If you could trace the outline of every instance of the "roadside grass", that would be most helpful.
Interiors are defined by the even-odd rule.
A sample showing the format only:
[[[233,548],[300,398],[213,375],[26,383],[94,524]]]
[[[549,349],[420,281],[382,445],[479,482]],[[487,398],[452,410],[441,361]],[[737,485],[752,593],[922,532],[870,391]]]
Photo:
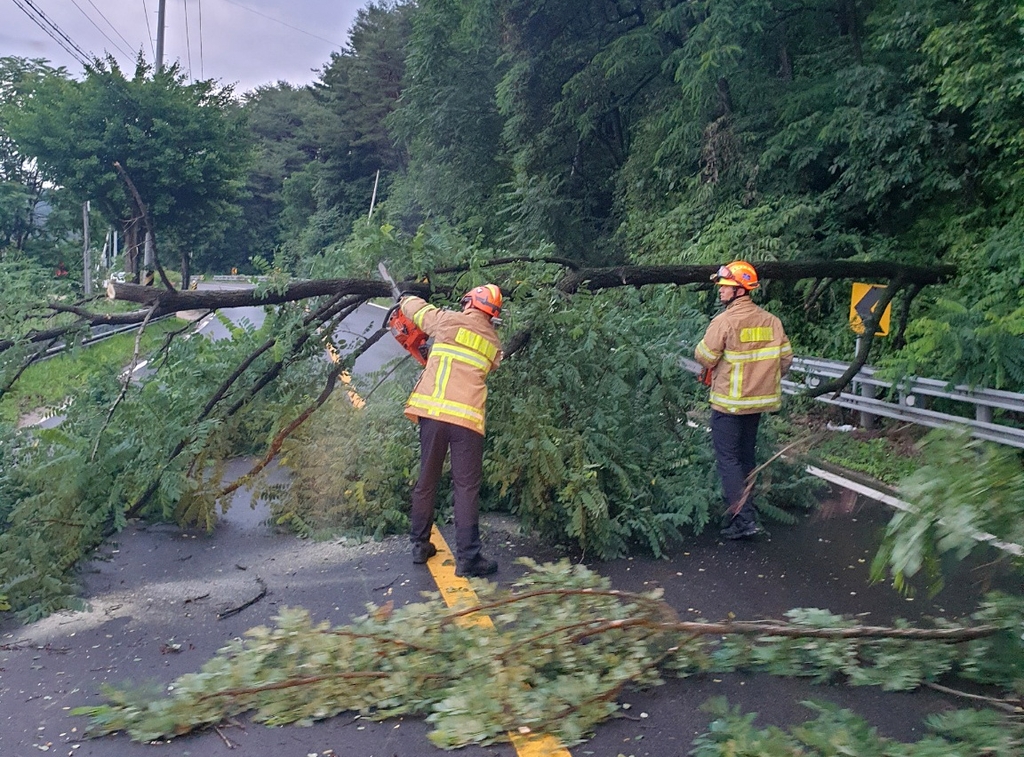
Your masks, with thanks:
[[[93,375],[108,371],[110,365],[127,366],[134,351],[136,331],[132,331],[111,337],[89,346],[76,348],[71,351],[39,362],[27,368],[15,385],[0,400],[0,420],[13,425],[23,416],[36,410],[56,408],[67,398],[85,387]],[[143,336],[139,354],[144,355],[161,344],[166,333],[182,328],[184,322],[175,317],[149,324]]]
[[[811,440],[808,445],[801,445],[793,451],[809,463],[823,462],[870,478],[890,487],[896,487],[920,466],[920,453],[916,444],[929,429],[882,418],[876,418],[876,428],[870,430],[856,427],[859,421],[858,414],[831,407],[823,407],[809,402],[796,405],[780,427],[780,445],[788,444],[802,438]]]
[[[875,431],[857,430],[849,433],[835,432],[812,451],[813,456],[842,468],[861,473],[894,488],[920,466],[918,450],[902,436],[886,430]]]

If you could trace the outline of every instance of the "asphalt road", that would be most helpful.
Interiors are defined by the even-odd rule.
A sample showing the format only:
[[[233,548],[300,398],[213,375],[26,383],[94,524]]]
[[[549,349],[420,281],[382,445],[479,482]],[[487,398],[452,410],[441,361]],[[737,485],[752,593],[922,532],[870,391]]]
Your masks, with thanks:
[[[71,756],[126,757],[157,754],[202,757],[235,754],[257,757],[416,757],[443,753],[427,741],[428,726],[419,720],[365,721],[346,714],[309,727],[268,728],[245,720],[158,746],[133,743],[123,735],[79,742],[85,720],[69,715],[70,708],[98,702],[103,683],[168,684],[177,676],[196,670],[228,640],[269,621],[281,606],[304,606],[316,619],[341,624],[364,612],[366,602],[417,602],[421,592],[436,589],[427,569],[412,564],[405,538],[361,545],[310,542],[270,530],[263,511],[241,490],[223,523],[213,534],[182,532],[173,527],[133,525],[109,541],[82,573],[88,611],[59,614],[28,626],[0,625],[0,756],[34,757],[42,751]],[[633,558],[592,565],[621,589],[634,590],[660,586],[681,618],[779,618],[789,607],[823,607],[839,613],[863,613],[866,623],[888,624],[896,617],[916,618],[935,613],[954,616],[970,613],[981,590],[1002,580],[988,569],[962,571],[935,600],[905,599],[884,585],[868,585],[868,564],[888,512],[876,502],[828,499],[820,512],[793,526],[773,527],[770,535],[748,542],[721,542],[712,532],[691,538],[665,560]],[[965,705],[936,692],[888,693],[873,689],[820,686],[755,673],[671,680],[651,691],[628,691],[619,700],[632,706],[620,718],[601,725],[590,742],[571,748],[571,755],[658,757],[687,754],[694,737],[706,729],[709,718],[698,707],[712,696],[725,695],[731,703],[760,714],[759,725],[797,723],[812,717],[799,703],[805,699],[828,700],[864,715],[885,735],[910,741],[922,737],[922,719],[927,713]],[[518,535],[507,520],[484,518],[485,545],[502,565],[496,580],[508,583],[521,573],[512,561],[518,554],[553,560],[559,554]],[[257,596],[261,581],[267,586],[267,596],[237,615],[218,621],[217,613]],[[459,755],[514,757],[511,745],[463,748]]]
[[[387,309],[378,305],[368,303],[359,307],[342,322],[334,335],[335,342],[343,354],[355,348],[381,326]],[[407,353],[390,337],[384,337],[356,360],[353,373],[358,377],[372,376],[392,365],[395,359],[404,357]],[[247,324],[255,328],[262,327],[267,313],[263,307],[227,308],[219,312],[235,324]],[[202,320],[197,331],[211,339],[230,338],[230,332],[218,316],[207,316]],[[248,285],[217,282],[200,284],[201,288],[215,289],[248,287]]]

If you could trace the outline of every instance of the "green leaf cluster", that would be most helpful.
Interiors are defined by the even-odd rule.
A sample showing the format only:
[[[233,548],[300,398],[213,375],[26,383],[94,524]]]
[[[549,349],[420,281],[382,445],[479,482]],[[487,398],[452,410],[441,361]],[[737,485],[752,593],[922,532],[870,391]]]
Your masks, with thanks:
[[[923,570],[928,578],[931,592],[943,587],[942,556],[949,554],[960,560],[982,547],[978,535],[989,534],[1007,543],[1024,544],[1024,522],[1021,517],[1021,503],[1024,499],[1024,468],[1016,452],[970,437],[966,430],[934,430],[920,442],[921,463],[917,470],[902,481],[899,491],[903,499],[911,504],[911,510],[897,512],[888,524],[882,543],[872,565],[872,574],[876,581],[890,575],[897,588],[906,588],[908,579]],[[1003,557],[1021,567],[1022,558],[1008,553]]]
[[[559,543],[573,543],[590,555],[606,559],[639,548],[659,556],[687,530],[698,533],[717,519],[721,508],[706,419],[706,393],[682,367],[679,358],[699,338],[706,321],[671,294],[646,290],[576,294],[570,302],[538,288],[535,295],[517,302],[513,318],[530,323],[530,342],[515,357],[515,369],[500,369],[490,380],[488,456],[485,465],[486,480],[501,501],[507,501],[524,525]],[[786,519],[779,506],[809,506],[808,491],[788,488],[803,478],[798,472],[792,480],[767,474],[759,480],[758,490],[763,512]]]
[[[874,757],[975,757],[982,755],[1009,757],[1018,753],[1024,732],[1020,725],[993,711],[959,710],[930,716],[926,723],[930,734],[915,743],[904,743],[882,736],[862,718],[851,712],[828,703],[805,701],[803,705],[817,714],[817,718],[786,730],[776,727],[759,729],[753,724],[757,713],[744,713],[737,707],[730,707],[724,698],[714,698],[701,707],[714,717],[708,731],[694,741],[693,757],[789,757],[794,754],[809,757],[869,756]]]
[[[289,470],[289,482],[283,486],[258,488],[257,492],[269,502],[274,519],[279,524],[288,526],[305,536],[322,536],[340,531],[351,536],[379,538],[408,529],[408,497],[415,479],[418,461],[415,426],[401,415],[405,392],[391,384],[380,384],[365,407],[357,408],[345,391],[336,392],[321,410],[285,443],[279,462]]]
[[[695,633],[694,623],[680,623],[657,591],[640,594],[613,591],[606,580],[584,567],[563,562],[541,565],[525,560],[531,571],[507,591],[485,581],[476,585],[480,604],[445,608],[439,597],[402,607],[369,605],[366,613],[344,627],[314,622],[303,609],[284,609],[273,628],[258,627],[230,643],[196,673],[182,676],[158,696],[128,690],[106,689],[107,704],[79,708],[74,714],[89,716],[93,734],[127,731],[136,740],[169,739],[249,711],[258,722],[307,724],[348,710],[377,719],[411,715],[424,716],[431,726],[430,741],[444,749],[507,740],[510,733],[548,733],[569,745],[583,741],[596,725],[616,712],[624,686],[657,686],[663,672],[679,675],[749,669],[784,675],[810,676],[822,682],[842,673],[852,685],[878,685],[890,690],[908,690],[991,652],[987,639],[961,644],[898,638],[901,628],[889,629],[888,638],[833,639],[772,636],[772,626],[787,633],[853,627],[852,621],[815,609],[791,611],[788,623],[766,624],[762,635],[731,634],[718,623]],[[1003,599],[989,604],[984,617],[1002,630],[993,638],[1021,660],[1021,601]],[[942,721],[951,738],[996,740],[1013,737],[1015,730],[995,717],[962,715]],[[750,727],[752,717],[716,724],[702,743],[708,749]],[[869,737],[870,730],[863,726],[832,732],[828,744]],[[992,681],[1009,687],[1020,669],[1010,668]],[[807,725],[801,735],[817,739],[826,732]],[[743,738],[755,744],[763,736],[748,731]],[[783,743],[781,732],[771,732],[769,743]]]
[[[8,431],[2,444],[11,464],[0,469],[0,489],[9,495],[0,508],[0,591],[23,619],[30,620],[79,603],[75,596],[75,567],[108,535],[124,527],[128,516],[213,528],[225,460],[264,449],[267,441],[317,390],[310,366],[323,365],[321,360],[304,363],[303,358],[321,354],[294,330],[304,315],[300,307],[275,309],[260,331],[247,324],[234,329],[233,339],[214,342],[204,337],[168,339],[140,357],[147,358],[154,374],[145,381],[125,384],[120,363],[107,362],[90,373],[84,386],[69,396],[61,425],[52,429]],[[210,400],[209,387],[216,386],[251,354],[253,371],[231,386],[221,401],[203,413]],[[276,334],[278,350],[257,351],[270,334]],[[279,378],[271,387],[262,387],[267,371]]]

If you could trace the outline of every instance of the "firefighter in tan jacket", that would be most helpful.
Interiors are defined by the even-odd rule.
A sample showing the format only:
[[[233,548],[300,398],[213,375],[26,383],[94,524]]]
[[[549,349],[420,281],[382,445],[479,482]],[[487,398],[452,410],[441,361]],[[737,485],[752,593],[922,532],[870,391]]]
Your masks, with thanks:
[[[713,319],[695,351],[695,357],[710,373],[710,391],[712,443],[731,521],[721,532],[725,538],[738,539],[757,534],[756,512],[747,489],[747,477],[756,466],[755,449],[761,413],[779,411],[781,404],[781,378],[789,368],[794,355],[780,319],[753,303],[749,294],[759,286],[755,268],[745,261],[735,261],[720,269],[712,278],[720,288],[719,297],[727,308]]]
[[[406,297],[401,300],[401,311],[433,339],[426,365],[405,406],[405,415],[419,425],[421,452],[419,477],[412,494],[410,538],[413,546],[413,563],[423,564],[437,552],[430,540],[437,486],[447,453],[450,447],[456,536],[456,575],[461,576],[482,576],[496,573],[497,563],[482,555],[479,531],[479,491],[481,484],[487,389],[485,381],[488,374],[499,365],[502,357],[501,345],[492,322],[501,314],[502,293],[496,285],[487,284],[473,289],[462,298],[463,312],[442,310],[417,297]]]

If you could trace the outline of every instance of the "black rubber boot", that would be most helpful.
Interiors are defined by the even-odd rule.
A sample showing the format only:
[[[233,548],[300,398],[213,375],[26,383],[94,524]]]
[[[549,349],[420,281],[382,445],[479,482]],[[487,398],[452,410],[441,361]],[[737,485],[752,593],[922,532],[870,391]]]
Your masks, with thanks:
[[[480,577],[495,574],[498,569],[498,563],[485,557],[479,553],[474,559],[462,564],[457,564],[456,569],[456,576],[461,577]]]
[[[413,543],[413,564],[422,564],[426,563],[428,559],[436,555],[437,551],[436,547],[430,541]]]

